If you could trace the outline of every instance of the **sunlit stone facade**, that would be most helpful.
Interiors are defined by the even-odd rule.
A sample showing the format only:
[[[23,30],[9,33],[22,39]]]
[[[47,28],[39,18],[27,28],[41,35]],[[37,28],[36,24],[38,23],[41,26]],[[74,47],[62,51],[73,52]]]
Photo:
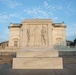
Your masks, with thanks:
[[[15,23],[10,23],[9,29],[10,29],[9,33],[10,31],[9,38],[9,47],[18,47],[22,48],[27,47],[46,47],[61,46],[65,46],[66,44],[66,32],[65,31],[66,27],[64,23],[65,22],[59,23],[53,23],[51,19],[27,19],[23,20],[21,24]]]

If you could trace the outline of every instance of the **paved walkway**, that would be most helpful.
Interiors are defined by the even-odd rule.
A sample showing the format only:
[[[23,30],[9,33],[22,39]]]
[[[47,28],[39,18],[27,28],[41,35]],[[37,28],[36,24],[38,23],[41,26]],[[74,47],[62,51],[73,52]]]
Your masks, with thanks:
[[[3,64],[5,65],[0,65],[0,75],[76,75],[76,64],[68,64],[64,65],[64,69],[62,70],[53,70],[49,69],[45,70],[46,69],[42,70],[13,70],[11,69],[11,65],[9,64]]]

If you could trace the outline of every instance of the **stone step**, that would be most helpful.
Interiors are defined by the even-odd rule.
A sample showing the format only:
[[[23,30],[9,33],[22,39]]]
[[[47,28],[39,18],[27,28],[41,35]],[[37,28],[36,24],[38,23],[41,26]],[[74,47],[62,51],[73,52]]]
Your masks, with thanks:
[[[46,51],[51,50],[55,50],[54,47],[50,46],[52,47],[30,47],[20,48],[21,51]]]
[[[17,52],[17,57],[58,57],[59,53],[58,55],[58,51],[54,50],[49,50],[51,51],[27,51]]]
[[[30,58],[32,57],[28,58],[29,57],[25,58],[13,58],[13,65],[12,69],[63,69],[63,65],[62,58],[58,57],[59,58]]]

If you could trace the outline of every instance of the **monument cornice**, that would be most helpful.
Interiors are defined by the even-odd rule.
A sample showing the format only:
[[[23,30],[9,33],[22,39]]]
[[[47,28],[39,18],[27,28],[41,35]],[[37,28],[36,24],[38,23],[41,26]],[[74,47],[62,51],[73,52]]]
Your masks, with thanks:
[[[25,19],[21,22],[24,23],[38,23],[36,22],[41,23],[52,23],[52,20],[50,19]]]
[[[66,28],[66,26],[63,26],[59,25],[61,26],[53,26],[57,28],[57,27],[60,28]]]
[[[20,28],[20,26],[8,26],[8,28]]]
[[[48,25],[48,23],[27,23],[27,25]]]

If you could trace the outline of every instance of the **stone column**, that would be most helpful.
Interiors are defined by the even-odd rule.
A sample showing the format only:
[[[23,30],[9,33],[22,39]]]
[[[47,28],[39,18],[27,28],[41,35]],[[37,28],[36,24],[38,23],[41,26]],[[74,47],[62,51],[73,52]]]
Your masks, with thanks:
[[[22,41],[23,37],[22,38],[23,34],[23,29],[21,27],[20,32],[20,48],[22,47],[22,43],[23,39]]]
[[[52,36],[53,38],[52,33],[52,23],[49,23],[48,26],[48,46],[51,47],[53,46],[53,39]]]
[[[25,47],[27,44],[27,30],[26,32],[27,28],[27,24],[25,23],[23,23],[23,28],[22,26],[23,31],[22,36],[22,47]]]

